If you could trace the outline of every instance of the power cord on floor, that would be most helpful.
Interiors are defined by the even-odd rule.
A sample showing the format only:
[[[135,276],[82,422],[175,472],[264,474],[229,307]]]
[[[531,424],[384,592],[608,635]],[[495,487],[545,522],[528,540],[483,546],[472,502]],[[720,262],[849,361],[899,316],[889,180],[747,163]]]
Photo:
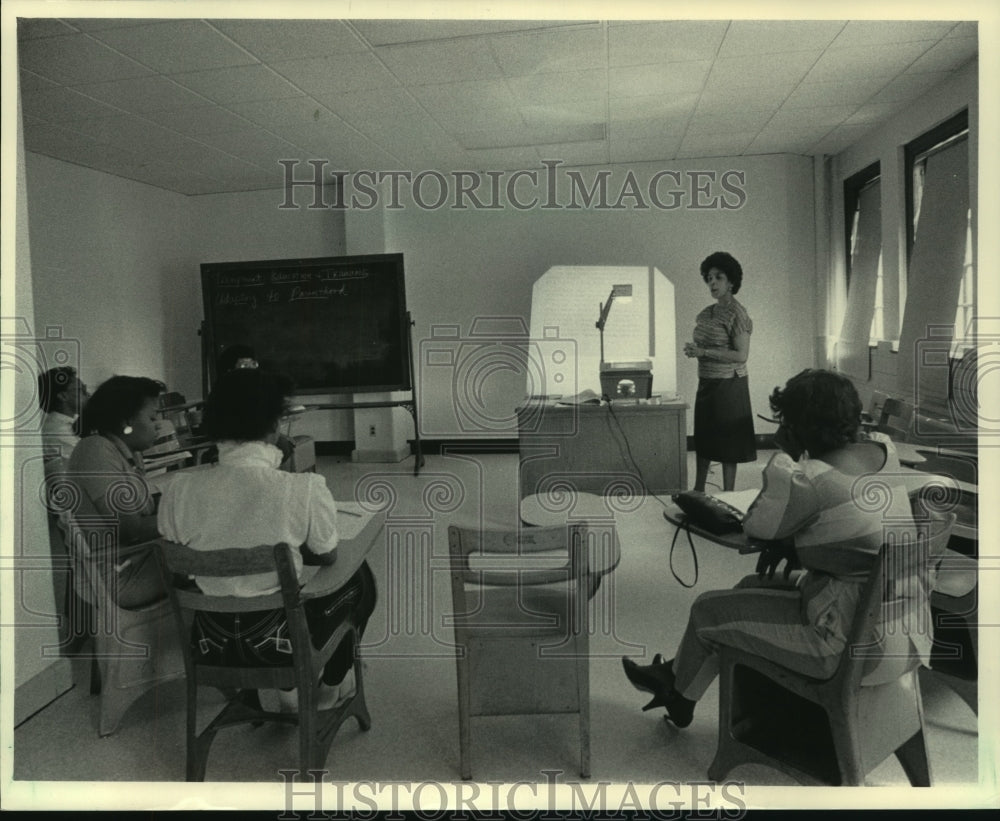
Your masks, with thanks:
[[[699,575],[698,556],[689,529],[685,527],[677,527],[670,548],[668,564],[671,574],[680,585],[687,588],[693,588],[697,583]],[[607,402],[609,420],[613,421],[617,431],[617,437],[609,422],[609,430],[619,449],[619,453],[633,468],[639,479],[642,490],[647,498],[652,497],[667,511],[667,504],[657,496],[650,493],[649,487],[641,470],[632,453],[628,438],[620,421],[615,414],[612,403],[606,395],[602,398]],[[683,581],[678,575],[674,568],[674,552],[678,534],[682,528],[686,532],[694,566],[694,579],[690,584]],[[624,451],[621,449],[624,442]]]

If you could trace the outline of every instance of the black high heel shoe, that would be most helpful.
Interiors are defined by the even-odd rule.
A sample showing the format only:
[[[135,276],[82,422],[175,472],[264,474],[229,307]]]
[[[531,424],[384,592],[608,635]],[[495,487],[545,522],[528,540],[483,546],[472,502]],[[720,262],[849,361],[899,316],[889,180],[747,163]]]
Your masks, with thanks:
[[[651,665],[640,666],[627,657],[622,657],[622,663],[626,676],[635,688],[653,695],[653,699],[641,709],[645,711],[666,705],[666,700],[673,688],[674,682],[674,676],[671,667],[671,662],[664,662],[661,654],[657,653]]]
[[[638,689],[653,694],[653,698],[641,710],[646,711],[659,707],[665,708],[667,714],[665,718],[679,728],[687,727],[692,721],[695,702],[685,698],[673,688],[675,679],[672,669],[672,661],[663,662],[661,654],[655,654],[652,665],[640,666],[626,656],[621,659],[628,680]]]

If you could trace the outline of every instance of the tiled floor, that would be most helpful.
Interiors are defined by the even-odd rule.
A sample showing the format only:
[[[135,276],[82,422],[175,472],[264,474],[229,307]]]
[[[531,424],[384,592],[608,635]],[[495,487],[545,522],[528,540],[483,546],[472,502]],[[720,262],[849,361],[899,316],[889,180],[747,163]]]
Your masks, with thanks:
[[[616,515],[623,559],[597,598],[596,631],[591,642],[592,783],[702,782],[717,745],[717,692],[714,684],[698,707],[693,725],[680,732],[664,722],[660,713],[641,713],[644,698],[625,681],[618,658],[623,654],[650,657],[657,650],[672,656],[694,597],[704,590],[729,586],[753,569],[753,559],[696,539],[697,569],[685,540],[678,540],[673,569],[692,589],[681,585],[672,575],[668,556],[671,532],[657,499],[645,499],[629,512]],[[369,559],[380,585],[380,600],[365,637],[365,670],[372,728],[364,734],[352,722],[343,727],[328,757],[329,778],[352,782],[453,782],[459,779],[455,668],[441,614],[451,609],[448,573],[436,571],[407,579],[413,596],[399,596],[403,570],[386,562],[386,550],[376,548]],[[77,663],[77,686],[14,731],[14,778],[35,781],[181,781],[184,777],[184,685],[178,680],[148,693],[128,712],[115,736],[101,740],[96,733],[97,699],[88,693],[85,664]],[[512,523],[516,516],[516,455],[432,456],[415,479],[410,460],[398,465],[361,465],[320,457],[319,466],[337,499],[379,495],[390,504],[387,527],[430,533],[431,558],[447,556],[446,527],[453,521]],[[560,781],[575,780],[578,749],[574,717],[473,719],[474,778],[492,782],[546,782],[546,771],[561,770]],[[930,676],[923,680],[924,709],[935,785],[971,786],[979,782],[977,718],[953,692]],[[297,766],[296,730],[283,727],[246,728],[220,733],[211,752],[208,781],[279,783],[279,770]],[[775,770],[745,766],[729,775],[736,781],[762,786],[791,786],[795,783]],[[906,786],[905,775],[892,758],[869,775],[871,785]],[[156,799],[140,797],[140,806],[175,806],[188,792],[182,787],[176,795],[158,790]],[[737,490],[757,485],[766,452],[757,465],[740,467]],[[794,806],[807,794],[797,789],[782,802]],[[116,788],[105,787],[95,795],[117,797]]]

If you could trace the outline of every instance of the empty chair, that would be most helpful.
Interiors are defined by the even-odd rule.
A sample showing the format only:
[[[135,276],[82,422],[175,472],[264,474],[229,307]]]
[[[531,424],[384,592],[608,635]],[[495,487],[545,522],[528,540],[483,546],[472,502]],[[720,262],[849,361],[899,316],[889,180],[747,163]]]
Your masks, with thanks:
[[[323,768],[332,742],[343,721],[354,715],[363,731],[372,725],[366,704],[362,666],[355,662],[355,693],[329,709],[319,710],[319,687],[324,667],[344,639],[350,639],[357,654],[359,642],[357,625],[349,617],[317,648],[312,644],[305,609],[306,601],[335,592],[323,586],[321,573],[300,588],[290,549],[286,544],[211,551],[200,551],[161,539],[158,554],[163,578],[246,576],[277,571],[281,592],[260,596],[209,596],[192,585],[169,584],[169,595],[174,614],[174,627],[182,648],[187,680],[187,732],[186,775],[187,781],[204,781],[211,744],[219,730],[238,725],[267,721],[297,725],[299,729],[299,763],[301,772]],[[290,666],[227,666],[205,663],[197,659],[192,647],[192,626],[197,612],[245,613],[282,608],[288,624],[292,655]],[[199,734],[198,729],[198,687],[213,687],[226,694],[226,704]],[[258,689],[297,689],[297,713],[264,710],[261,704]]]
[[[583,524],[566,527],[536,527],[507,531],[449,527],[449,540],[459,702],[460,766],[462,779],[471,779],[471,718],[481,716],[569,713],[579,715],[580,775],[588,778],[590,767],[589,711],[589,676],[587,604],[591,580],[588,540],[596,534]]]
[[[171,620],[169,602],[164,599],[130,610],[117,605],[115,591],[108,588],[108,580],[117,577],[105,567],[110,562],[119,563],[127,561],[130,553],[149,550],[149,543],[122,548],[118,547],[118,518],[100,515],[84,493],[75,496],[76,510],[62,512],[67,548],[79,594],[88,607],[93,637],[91,693],[100,695],[99,735],[106,736],[114,733],[126,711],[143,693],[164,682],[182,677],[184,670],[181,652]],[[84,613],[69,614],[72,621],[83,619]]]
[[[898,678],[882,684],[862,684],[871,655],[863,650],[869,646],[883,609],[898,606],[888,591],[886,568],[901,567],[903,552],[914,548],[905,544],[884,546],[863,589],[844,652],[834,675],[828,679],[814,679],[744,650],[720,646],[719,739],[716,755],[708,771],[709,778],[721,782],[734,767],[746,763],[764,764],[780,770],[807,784],[863,785],[866,774],[894,753],[913,786],[929,786],[931,778],[923,727],[923,711],[917,674],[919,659],[913,658],[911,668]],[[943,551],[954,522],[954,513],[931,523],[932,531],[923,530],[928,558]]]

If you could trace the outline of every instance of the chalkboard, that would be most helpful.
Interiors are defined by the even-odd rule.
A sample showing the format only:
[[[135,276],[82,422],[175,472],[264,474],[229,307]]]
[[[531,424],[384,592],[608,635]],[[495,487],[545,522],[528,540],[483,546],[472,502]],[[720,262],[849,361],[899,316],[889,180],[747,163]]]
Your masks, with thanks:
[[[250,345],[261,367],[286,374],[294,380],[296,393],[360,393],[411,389],[409,319],[406,311],[403,254],[376,255],[218,263],[203,263],[201,269],[205,317],[205,352],[209,387],[218,376],[215,372],[218,355],[231,345]]]

